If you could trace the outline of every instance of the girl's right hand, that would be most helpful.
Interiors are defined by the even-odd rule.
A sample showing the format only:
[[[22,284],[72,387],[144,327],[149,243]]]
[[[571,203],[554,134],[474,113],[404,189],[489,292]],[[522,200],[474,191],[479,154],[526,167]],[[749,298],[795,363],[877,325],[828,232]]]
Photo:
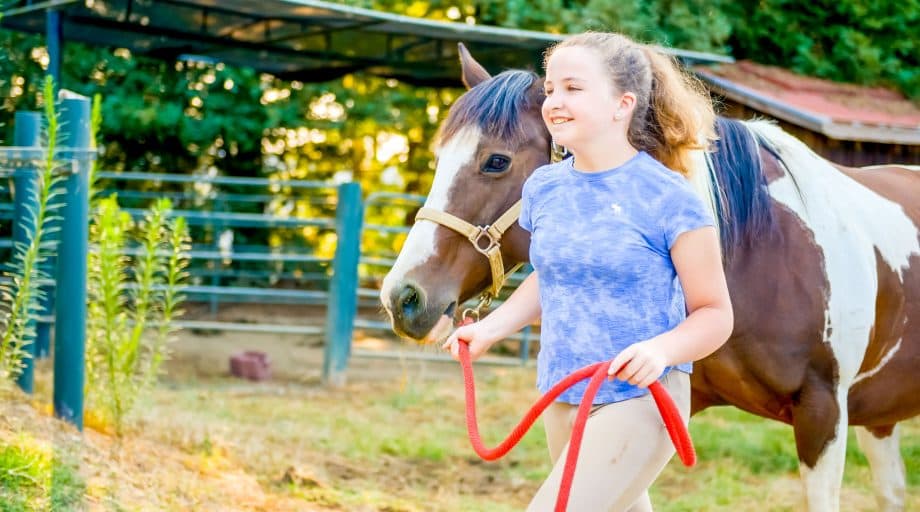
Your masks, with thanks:
[[[494,340],[481,321],[461,326],[454,331],[447,339],[442,346],[443,349],[450,351],[451,355],[455,360],[459,361],[459,343],[468,342],[470,357],[471,361],[475,361],[485,353],[497,340]]]

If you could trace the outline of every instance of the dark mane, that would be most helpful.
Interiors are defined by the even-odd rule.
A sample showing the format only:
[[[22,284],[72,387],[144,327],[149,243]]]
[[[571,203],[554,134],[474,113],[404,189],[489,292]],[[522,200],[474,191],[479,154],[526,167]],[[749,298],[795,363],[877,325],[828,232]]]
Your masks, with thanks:
[[[761,146],[774,157],[779,158],[774,150],[740,121],[719,117],[716,124],[718,139],[715,144],[715,150],[710,156],[716,199],[715,203],[719,219],[721,240],[726,262],[730,260],[735,248],[744,245],[749,246],[751,242],[774,231],[775,227],[760,151]]]
[[[480,83],[468,91],[455,102],[437,138],[438,144],[452,137],[463,128],[475,124],[487,135],[511,143],[519,143],[528,139],[530,135],[520,121],[521,114],[526,109],[532,107],[528,91],[539,77],[536,73],[520,70],[508,70]]]

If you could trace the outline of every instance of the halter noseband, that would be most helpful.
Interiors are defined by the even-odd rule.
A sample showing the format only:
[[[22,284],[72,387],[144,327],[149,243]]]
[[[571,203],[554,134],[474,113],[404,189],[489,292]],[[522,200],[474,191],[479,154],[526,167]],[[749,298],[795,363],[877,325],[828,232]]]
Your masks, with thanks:
[[[497,297],[505,281],[521,264],[516,265],[505,274],[500,248],[500,241],[504,233],[518,220],[521,209],[521,201],[519,200],[490,225],[475,226],[449,213],[431,208],[423,207],[419,210],[416,216],[416,221],[427,220],[451,229],[467,237],[476,250],[487,257],[491,268],[492,276],[491,287],[484,294],[484,299],[487,295],[489,299]]]

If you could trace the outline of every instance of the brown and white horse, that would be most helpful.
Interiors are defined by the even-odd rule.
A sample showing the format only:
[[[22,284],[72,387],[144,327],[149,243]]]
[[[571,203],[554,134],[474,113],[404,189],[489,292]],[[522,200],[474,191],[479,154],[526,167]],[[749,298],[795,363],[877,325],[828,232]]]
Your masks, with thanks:
[[[809,511],[838,511],[848,424],[856,426],[858,440],[870,463],[881,510],[903,510],[906,490],[905,472],[899,449],[898,422],[920,413],[920,212],[920,171],[906,167],[842,168],[819,157],[798,140],[770,123],[718,120],[719,139],[712,153],[700,152],[690,179],[718,218],[725,257],[725,268],[735,311],[735,326],[730,340],[714,354],[694,364],[692,412],[714,405],[732,405],[758,415],[792,424]],[[461,48],[463,78],[470,90],[454,103],[437,142],[438,168],[424,211],[447,212],[464,224],[490,226],[519,200],[523,182],[535,168],[549,162],[551,141],[540,117],[542,81],[532,72],[508,71],[492,77]],[[499,272],[495,272],[469,239],[483,245],[481,237],[460,234],[428,215],[414,225],[394,266],[384,281],[380,296],[396,333],[416,339],[440,339],[450,331],[456,306],[501,279],[501,271],[528,258],[529,235],[514,223],[501,237]]]

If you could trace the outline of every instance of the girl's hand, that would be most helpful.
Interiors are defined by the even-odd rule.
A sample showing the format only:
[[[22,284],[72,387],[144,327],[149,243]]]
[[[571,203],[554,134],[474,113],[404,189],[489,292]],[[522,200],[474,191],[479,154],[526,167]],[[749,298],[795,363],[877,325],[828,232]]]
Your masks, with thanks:
[[[496,340],[486,330],[481,321],[465,325],[458,328],[450,335],[442,346],[442,348],[449,351],[454,359],[459,361],[459,346],[460,340],[464,340],[468,342],[471,361],[475,361],[485,353]]]
[[[626,381],[640,388],[646,388],[660,377],[667,365],[666,358],[662,351],[646,342],[639,342],[629,346],[613,359],[608,371],[609,379],[617,378]]]

